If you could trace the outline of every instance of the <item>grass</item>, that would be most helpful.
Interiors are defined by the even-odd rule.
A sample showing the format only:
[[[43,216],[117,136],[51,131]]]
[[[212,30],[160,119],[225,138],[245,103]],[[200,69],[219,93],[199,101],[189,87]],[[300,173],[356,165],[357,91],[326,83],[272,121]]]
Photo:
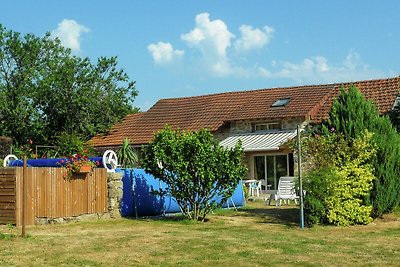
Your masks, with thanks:
[[[10,238],[0,238],[0,266],[146,266],[150,265],[161,266],[289,266],[297,265],[306,266],[349,266],[400,265],[400,214],[393,214],[366,226],[338,227],[318,227],[300,230],[298,226],[299,211],[297,206],[268,207],[260,203],[250,203],[248,207],[237,211],[229,210],[219,211],[212,215],[206,223],[188,221],[178,217],[134,220],[130,219],[108,220],[57,225],[28,227],[29,238],[17,237],[21,229],[2,227],[0,233],[6,233]]]

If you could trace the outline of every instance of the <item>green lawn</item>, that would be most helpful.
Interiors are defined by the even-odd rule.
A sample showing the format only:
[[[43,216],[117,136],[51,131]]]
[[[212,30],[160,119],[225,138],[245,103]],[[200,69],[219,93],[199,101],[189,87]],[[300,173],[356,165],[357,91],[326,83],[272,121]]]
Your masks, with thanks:
[[[165,266],[290,266],[298,265],[305,266],[373,266],[377,265],[400,266],[400,215],[393,214],[366,226],[340,227],[318,227],[300,230],[298,226],[298,206],[266,207],[261,203],[250,203],[246,208],[236,212],[232,210],[218,212],[210,216],[210,220],[204,223],[181,220],[176,218],[158,219],[125,219],[75,223],[60,225],[37,226],[28,228],[29,238],[9,237],[9,233],[18,234],[20,230],[0,227],[0,266],[6,266],[109,266],[144,266],[148,265]]]

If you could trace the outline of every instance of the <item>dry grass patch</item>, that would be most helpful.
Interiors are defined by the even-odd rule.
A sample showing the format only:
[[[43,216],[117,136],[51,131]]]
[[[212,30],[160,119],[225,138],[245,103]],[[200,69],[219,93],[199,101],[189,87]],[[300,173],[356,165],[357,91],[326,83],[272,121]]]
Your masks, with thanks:
[[[161,266],[202,266],[206,265],[219,266],[258,266],[273,265],[334,266],[397,265],[400,260],[400,216],[392,215],[366,226],[340,227],[318,227],[301,230],[298,226],[299,211],[296,206],[271,207],[265,206],[261,203],[249,203],[248,207],[239,211],[229,210],[215,212],[206,223],[194,222],[173,218],[133,220],[125,219],[58,225],[37,226],[28,228],[29,237],[24,239],[17,237],[6,239],[0,239],[0,266],[7,266],[145,266],[152,265]],[[20,229],[11,229],[12,234],[18,235]],[[0,232],[10,232],[9,228],[3,227]]]

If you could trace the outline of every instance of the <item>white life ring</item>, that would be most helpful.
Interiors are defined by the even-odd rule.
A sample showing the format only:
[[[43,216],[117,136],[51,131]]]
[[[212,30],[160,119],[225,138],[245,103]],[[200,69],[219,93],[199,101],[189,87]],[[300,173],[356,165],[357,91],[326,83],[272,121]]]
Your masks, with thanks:
[[[108,173],[115,173],[115,171],[118,166],[118,161],[116,153],[112,150],[106,150],[103,155],[102,160],[104,168],[106,168]]]
[[[18,160],[18,159],[15,155],[11,154],[7,155],[4,159],[3,163],[3,167],[8,167],[9,163],[14,160]]]

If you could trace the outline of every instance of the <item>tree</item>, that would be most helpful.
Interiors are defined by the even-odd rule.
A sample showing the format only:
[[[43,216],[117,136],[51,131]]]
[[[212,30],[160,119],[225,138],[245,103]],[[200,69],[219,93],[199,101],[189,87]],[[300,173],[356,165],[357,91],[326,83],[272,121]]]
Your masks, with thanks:
[[[312,153],[311,170],[306,177],[304,187],[307,193],[305,199],[305,217],[307,225],[312,225],[318,223],[327,223],[337,225],[366,224],[372,221],[371,217],[372,205],[365,201],[365,197],[369,195],[374,177],[371,166],[369,163],[376,155],[376,149],[374,145],[371,141],[373,134],[365,130],[358,138],[348,138],[339,133],[338,135],[333,129],[330,131],[324,130],[319,134],[309,136],[306,143],[308,152]]]
[[[400,137],[387,116],[380,116],[378,109],[369,101],[366,101],[364,97],[356,87],[350,86],[347,92],[343,87],[337,100],[334,101],[330,114],[328,124],[348,138],[357,138],[366,130],[374,133],[372,141],[377,147],[377,156],[370,162],[375,176],[374,185],[370,195],[370,200],[373,205],[373,216],[376,217],[380,216],[384,213],[390,212],[399,205],[400,201]]]
[[[371,101],[367,101],[359,90],[354,86],[350,86],[348,90],[342,86],[341,91],[338,97],[333,103],[329,116],[329,125],[335,128],[339,132],[348,137],[355,138],[361,135],[366,129],[373,131],[380,117],[379,112],[375,105]]]
[[[107,131],[114,123],[122,119],[125,115],[137,111],[133,106],[133,101],[137,93],[134,83],[123,70],[117,68],[117,57],[100,57],[95,65],[87,58],[81,58],[71,54],[71,50],[63,47],[58,39],[52,39],[48,32],[43,38],[28,34],[23,37],[18,33],[7,29],[0,25],[0,135],[11,136],[18,144],[23,144],[29,139],[41,144],[54,144],[61,134],[75,135],[85,140],[98,133]]]
[[[232,195],[240,180],[246,174],[246,168],[241,162],[243,152],[239,144],[233,149],[226,149],[220,146],[218,142],[209,131],[203,130],[193,133],[173,130],[167,126],[163,130],[156,134],[153,141],[143,150],[144,154],[142,163],[144,170],[167,184],[167,189],[161,189],[154,193],[160,195],[171,194],[176,200],[183,213],[190,219],[203,220],[206,218],[207,214],[227,201]]]

